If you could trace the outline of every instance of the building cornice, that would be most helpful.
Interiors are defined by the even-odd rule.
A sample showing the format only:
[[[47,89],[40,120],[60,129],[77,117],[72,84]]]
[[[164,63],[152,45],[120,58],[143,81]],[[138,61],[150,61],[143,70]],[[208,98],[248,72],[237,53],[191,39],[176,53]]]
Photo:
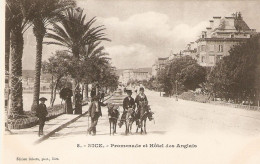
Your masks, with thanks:
[[[195,41],[197,42],[197,43],[201,41],[245,41],[250,38],[201,38]]]

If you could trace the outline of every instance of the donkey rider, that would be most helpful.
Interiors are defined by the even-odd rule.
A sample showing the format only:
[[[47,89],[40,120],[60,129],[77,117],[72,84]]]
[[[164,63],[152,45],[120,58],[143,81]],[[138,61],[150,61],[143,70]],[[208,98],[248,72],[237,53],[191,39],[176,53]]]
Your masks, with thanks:
[[[137,105],[137,111],[136,111],[138,119],[140,116],[140,102],[145,102],[145,103],[147,106],[146,112],[148,113],[147,115],[150,122],[153,118],[153,116],[152,118],[153,113],[148,105],[148,101],[146,95],[144,93],[144,88],[142,87],[141,86],[139,90],[140,92],[136,97],[135,102]]]
[[[123,109],[124,109],[123,113],[121,117],[121,119],[118,125],[119,125],[120,129],[121,127],[122,126],[124,121],[126,118],[127,111],[129,108],[133,108],[135,111],[135,102],[133,98],[131,97],[132,93],[132,91],[130,90],[126,90],[128,96],[124,98],[126,99],[123,100]]]

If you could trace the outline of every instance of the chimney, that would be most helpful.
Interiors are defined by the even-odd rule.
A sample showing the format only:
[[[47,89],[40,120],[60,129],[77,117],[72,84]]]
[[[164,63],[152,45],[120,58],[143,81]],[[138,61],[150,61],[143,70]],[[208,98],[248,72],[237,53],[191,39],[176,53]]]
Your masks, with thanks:
[[[221,17],[219,16],[214,16],[213,18],[214,24],[213,29],[217,28],[220,24]]]
[[[207,38],[207,34],[206,31],[202,31],[202,38]]]
[[[207,36],[209,37],[211,33],[212,29],[211,27],[207,27],[206,30],[207,28]]]
[[[208,21],[210,22],[210,28],[213,28],[214,26],[214,21],[212,20]]]

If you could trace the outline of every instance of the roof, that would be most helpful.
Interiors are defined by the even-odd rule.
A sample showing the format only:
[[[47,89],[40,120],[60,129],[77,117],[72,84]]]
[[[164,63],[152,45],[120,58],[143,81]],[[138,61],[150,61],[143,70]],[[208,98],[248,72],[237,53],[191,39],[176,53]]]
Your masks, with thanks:
[[[130,69],[117,69],[117,75],[122,75],[124,71],[140,72],[146,72],[151,73],[152,71],[152,67],[146,67],[144,68]]]
[[[170,57],[159,57],[158,60],[166,60]]]
[[[232,41],[236,42],[245,41],[249,38],[201,38],[199,39],[195,42],[206,41]]]
[[[237,30],[240,31],[238,30],[245,31],[249,31],[250,29],[248,25],[247,25],[243,19],[235,19],[234,25]]]
[[[134,70],[133,73],[148,73],[150,72],[138,70]]]
[[[133,70],[133,72],[137,72],[142,73],[140,72],[147,73],[151,73],[152,72],[152,68],[150,67],[146,67],[148,68],[140,68]]]

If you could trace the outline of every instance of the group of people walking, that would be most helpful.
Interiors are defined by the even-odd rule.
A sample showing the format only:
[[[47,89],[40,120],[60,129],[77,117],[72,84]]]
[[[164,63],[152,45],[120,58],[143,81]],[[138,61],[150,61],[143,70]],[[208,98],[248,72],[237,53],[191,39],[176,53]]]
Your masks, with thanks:
[[[140,110],[139,106],[140,102],[145,102],[148,106],[148,100],[145,94],[144,93],[144,89],[142,86],[139,91],[140,91],[138,95],[137,95],[135,99],[132,96],[132,90],[125,90],[126,94],[127,92],[127,97],[124,98],[123,103],[123,113],[120,120],[118,125],[119,125],[120,129],[123,124],[125,119],[126,119],[126,114],[128,109],[131,108],[135,110],[135,117],[140,117]],[[88,114],[89,112],[89,116],[91,119],[91,125],[88,129],[88,134],[96,135],[96,128],[98,121],[99,117],[102,116],[101,107],[101,106],[105,106],[108,104],[104,104],[101,100],[101,97],[98,95],[96,95],[92,97],[92,101],[89,107]],[[148,119],[151,121],[153,119],[152,115],[154,114],[152,113],[150,108],[147,108],[147,113]]]
[[[88,115],[91,120],[91,124],[89,128],[88,129],[88,134],[96,135],[96,128],[98,121],[99,117],[103,117],[102,116],[101,106],[106,106],[107,104],[103,102],[104,100],[104,94],[97,94],[93,91],[91,94],[91,102],[88,111]],[[144,88],[140,86],[139,93],[134,100],[132,96],[132,90],[125,90],[126,94],[127,92],[127,97],[124,98],[123,103],[123,113],[119,122],[119,126],[120,128],[123,124],[126,117],[127,110],[130,108],[134,109],[135,113],[135,117],[140,117],[140,108],[139,106],[140,102],[144,102],[148,105],[148,100],[145,94],[144,93]],[[43,97],[39,98],[40,103],[36,111],[36,115],[39,119],[39,130],[38,134],[39,136],[43,135],[43,129],[48,113],[45,103],[46,100],[47,102],[47,99]],[[147,116],[150,121],[153,119],[153,113],[150,108],[147,108]]]

